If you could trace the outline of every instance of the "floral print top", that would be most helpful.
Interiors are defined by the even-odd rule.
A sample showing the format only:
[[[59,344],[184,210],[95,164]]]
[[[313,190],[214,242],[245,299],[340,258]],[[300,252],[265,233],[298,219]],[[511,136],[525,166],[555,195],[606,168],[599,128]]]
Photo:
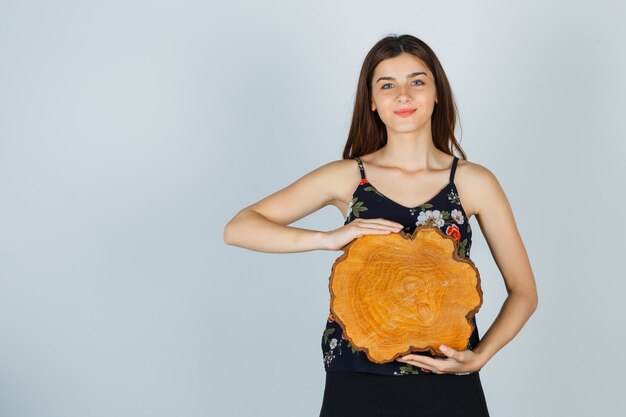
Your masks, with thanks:
[[[439,227],[443,232],[452,237],[458,242],[458,256],[469,258],[471,243],[471,228],[454,184],[454,176],[458,160],[455,155],[450,172],[449,183],[428,201],[414,208],[406,207],[390,199],[381,193],[367,181],[361,158],[357,157],[355,159],[360,170],[361,180],[354,193],[348,207],[344,225],[357,218],[382,218],[398,222],[405,226],[404,232],[412,234],[418,225],[431,225]],[[342,328],[334,319],[330,310],[321,341],[324,368],[328,372],[362,372],[396,376],[436,374],[420,367],[394,361],[380,365],[369,360],[363,351],[357,351],[343,336]],[[474,330],[470,337],[466,348],[472,350],[477,346],[480,341],[475,316],[472,318]],[[432,356],[429,352],[413,352],[413,354]]]

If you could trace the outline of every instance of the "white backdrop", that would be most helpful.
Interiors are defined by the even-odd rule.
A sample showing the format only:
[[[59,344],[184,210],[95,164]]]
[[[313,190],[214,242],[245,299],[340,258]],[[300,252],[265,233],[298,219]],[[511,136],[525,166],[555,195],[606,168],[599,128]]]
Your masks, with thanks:
[[[318,416],[325,377],[320,342],[328,311],[328,281],[331,265],[341,252],[314,251],[295,254],[266,254],[223,244],[223,225],[240,209],[284,187],[311,170],[340,157],[347,135],[360,66],[368,50],[386,34],[411,33],[434,48],[448,75],[461,113],[459,135],[470,160],[491,169],[509,197],[539,288],[539,307],[521,332],[482,369],[481,376],[491,416],[566,416],[617,415],[622,406],[624,323],[623,210],[625,206],[623,100],[625,94],[624,5],[617,1],[482,1],[404,2],[182,1],[0,1],[0,15],[0,415],[13,417],[178,416]],[[474,218],[472,258],[481,272],[485,301],[477,317],[481,338],[497,314],[506,295],[504,283]],[[342,214],[330,205],[292,226],[329,231],[342,225]]]

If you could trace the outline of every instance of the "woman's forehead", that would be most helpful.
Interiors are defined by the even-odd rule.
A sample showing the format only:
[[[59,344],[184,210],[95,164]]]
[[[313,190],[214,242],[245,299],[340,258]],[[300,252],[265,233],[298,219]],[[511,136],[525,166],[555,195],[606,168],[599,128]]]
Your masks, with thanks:
[[[395,57],[386,59],[380,62],[376,67],[374,73],[374,77],[391,77],[395,78],[400,77],[401,79],[407,77],[412,76],[416,73],[424,73],[428,76],[430,76],[431,72],[425,62],[411,54],[405,53]]]

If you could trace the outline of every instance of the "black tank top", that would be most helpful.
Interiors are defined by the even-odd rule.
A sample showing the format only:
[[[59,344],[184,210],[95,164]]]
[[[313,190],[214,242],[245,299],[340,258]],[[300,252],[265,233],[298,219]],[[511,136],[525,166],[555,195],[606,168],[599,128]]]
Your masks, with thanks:
[[[360,157],[355,157],[362,179],[353,194],[347,210],[344,225],[357,218],[382,218],[401,223],[404,227],[403,231],[412,234],[418,225],[430,225],[439,227],[444,233],[456,239],[458,243],[458,256],[469,258],[471,243],[471,228],[457,192],[454,179],[458,159],[455,155],[450,172],[449,183],[428,201],[414,208],[404,206],[390,199],[381,193],[368,182]],[[344,337],[340,325],[335,321],[329,307],[329,314],[323,334],[321,344],[325,370],[332,372],[361,372],[387,375],[436,374],[422,368],[394,361],[383,364],[372,363],[363,351],[356,351]],[[472,350],[477,346],[480,341],[475,316],[472,319],[474,327],[466,348]],[[415,354],[433,356],[430,352],[412,352]]]

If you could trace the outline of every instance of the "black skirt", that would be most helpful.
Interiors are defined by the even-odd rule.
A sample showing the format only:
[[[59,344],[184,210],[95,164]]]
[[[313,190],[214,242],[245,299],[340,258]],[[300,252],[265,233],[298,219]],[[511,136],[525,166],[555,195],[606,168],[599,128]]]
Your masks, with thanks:
[[[444,374],[395,376],[353,372],[326,372],[325,387],[320,417],[422,417],[426,416],[437,417],[490,417],[478,371],[465,375]]]

